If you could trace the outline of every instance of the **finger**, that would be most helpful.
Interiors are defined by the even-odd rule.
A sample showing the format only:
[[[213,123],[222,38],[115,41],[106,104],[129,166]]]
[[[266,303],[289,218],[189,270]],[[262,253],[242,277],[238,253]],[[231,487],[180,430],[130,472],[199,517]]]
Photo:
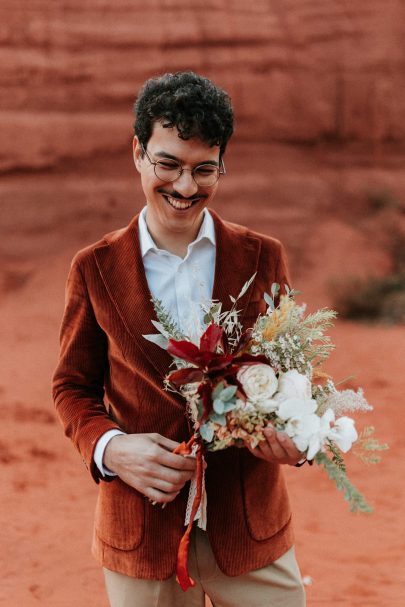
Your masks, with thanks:
[[[180,443],[179,443],[159,434],[155,434],[154,437],[155,442],[156,442],[168,451],[171,452],[177,447],[178,447]]]
[[[176,498],[180,491],[170,492],[164,492],[157,489],[153,487],[149,487],[144,491],[144,495],[152,502],[159,503],[167,503],[172,501]]]
[[[148,480],[151,487],[164,493],[170,494],[171,493],[178,493],[183,487],[185,483],[180,481],[175,482],[171,482],[166,479],[162,478],[156,478]]]
[[[196,466],[196,458],[186,458],[182,455],[174,454],[171,449],[169,451],[167,447],[176,446],[179,444],[158,434],[154,434],[150,435],[147,435],[148,444],[143,453],[143,462],[157,463],[178,470],[195,470]]]
[[[288,459],[288,455],[286,450],[284,448],[284,439],[282,443],[280,443],[277,437],[277,433],[273,427],[268,427],[264,429],[263,433],[266,439],[268,444],[275,459],[280,460]]]
[[[278,443],[281,444],[289,459],[297,459],[295,458],[302,459],[303,455],[297,448],[291,438],[284,433],[279,432],[277,436]]]
[[[252,448],[250,444],[246,443],[248,450],[256,457],[270,461],[274,461],[275,459],[273,454],[269,446],[266,441],[261,441],[257,447]]]
[[[277,459],[270,444],[269,444],[267,440],[264,440],[259,443],[256,449],[260,455],[260,456],[269,461],[274,461]]]
[[[152,479],[161,479],[174,485],[179,485],[183,486],[186,482],[192,479],[195,475],[195,471],[180,471],[170,468],[164,466],[160,466],[148,472],[148,477]]]
[[[176,470],[189,471],[196,471],[196,458],[186,457],[176,454],[170,452],[163,449],[159,453],[157,460],[160,464]]]
[[[149,479],[147,485],[165,493],[169,493],[178,492],[182,490],[184,486],[190,479],[179,478],[174,481],[170,481],[165,478],[160,477],[158,478],[153,478]]]

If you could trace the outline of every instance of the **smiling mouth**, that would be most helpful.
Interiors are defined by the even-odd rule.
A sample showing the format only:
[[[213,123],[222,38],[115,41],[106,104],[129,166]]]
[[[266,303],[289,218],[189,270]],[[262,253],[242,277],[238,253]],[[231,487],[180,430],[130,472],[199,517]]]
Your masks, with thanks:
[[[172,197],[166,194],[162,194],[165,199],[171,207],[177,210],[184,211],[190,208],[194,204],[200,200],[200,198],[198,198],[191,200],[180,200]]]

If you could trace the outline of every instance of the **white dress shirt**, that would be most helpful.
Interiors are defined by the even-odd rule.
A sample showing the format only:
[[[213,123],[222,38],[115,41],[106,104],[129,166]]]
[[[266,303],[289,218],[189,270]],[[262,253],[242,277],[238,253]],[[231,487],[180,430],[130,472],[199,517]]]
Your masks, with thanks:
[[[139,228],[140,248],[149,289],[154,298],[159,299],[180,328],[181,332],[191,337],[199,333],[198,329],[203,323],[204,312],[201,308],[201,304],[212,300],[216,252],[216,244],[214,222],[209,212],[205,208],[203,221],[196,239],[188,245],[187,254],[182,258],[165,250],[159,249],[152,239],[147,226],[147,207],[144,207],[139,216]],[[106,432],[97,443],[94,454],[94,461],[103,476],[113,474],[103,466],[103,459],[104,451],[109,440],[118,434],[124,434],[119,430],[115,429]]]

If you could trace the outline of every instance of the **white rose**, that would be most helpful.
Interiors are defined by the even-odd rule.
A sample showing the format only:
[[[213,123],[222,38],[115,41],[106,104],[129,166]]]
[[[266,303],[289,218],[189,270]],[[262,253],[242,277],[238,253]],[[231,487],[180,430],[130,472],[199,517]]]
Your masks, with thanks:
[[[258,364],[244,365],[240,368],[237,374],[237,379],[241,384],[249,400],[255,403],[256,402],[267,400],[271,398],[277,390],[278,385],[278,381],[274,371],[270,366],[259,362]]]
[[[310,399],[312,398],[311,383],[305,375],[299,373],[297,370],[293,369],[286,372],[281,375],[278,382],[278,396],[282,396],[284,398],[293,398]]]

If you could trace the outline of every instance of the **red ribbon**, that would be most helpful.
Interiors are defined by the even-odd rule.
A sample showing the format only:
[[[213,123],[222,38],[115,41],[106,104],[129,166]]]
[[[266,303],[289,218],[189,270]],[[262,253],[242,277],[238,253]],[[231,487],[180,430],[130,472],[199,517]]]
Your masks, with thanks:
[[[190,518],[187,528],[181,539],[178,550],[176,569],[176,579],[184,592],[190,587],[195,586],[195,582],[190,576],[188,570],[188,555],[190,540],[190,535],[192,530],[194,519],[202,499],[203,460],[203,452],[201,439],[194,436],[187,443],[183,442],[174,450],[174,453],[185,455],[191,454],[193,445],[197,444],[196,459],[196,479],[197,485],[196,490],[196,494],[193,501]]]

